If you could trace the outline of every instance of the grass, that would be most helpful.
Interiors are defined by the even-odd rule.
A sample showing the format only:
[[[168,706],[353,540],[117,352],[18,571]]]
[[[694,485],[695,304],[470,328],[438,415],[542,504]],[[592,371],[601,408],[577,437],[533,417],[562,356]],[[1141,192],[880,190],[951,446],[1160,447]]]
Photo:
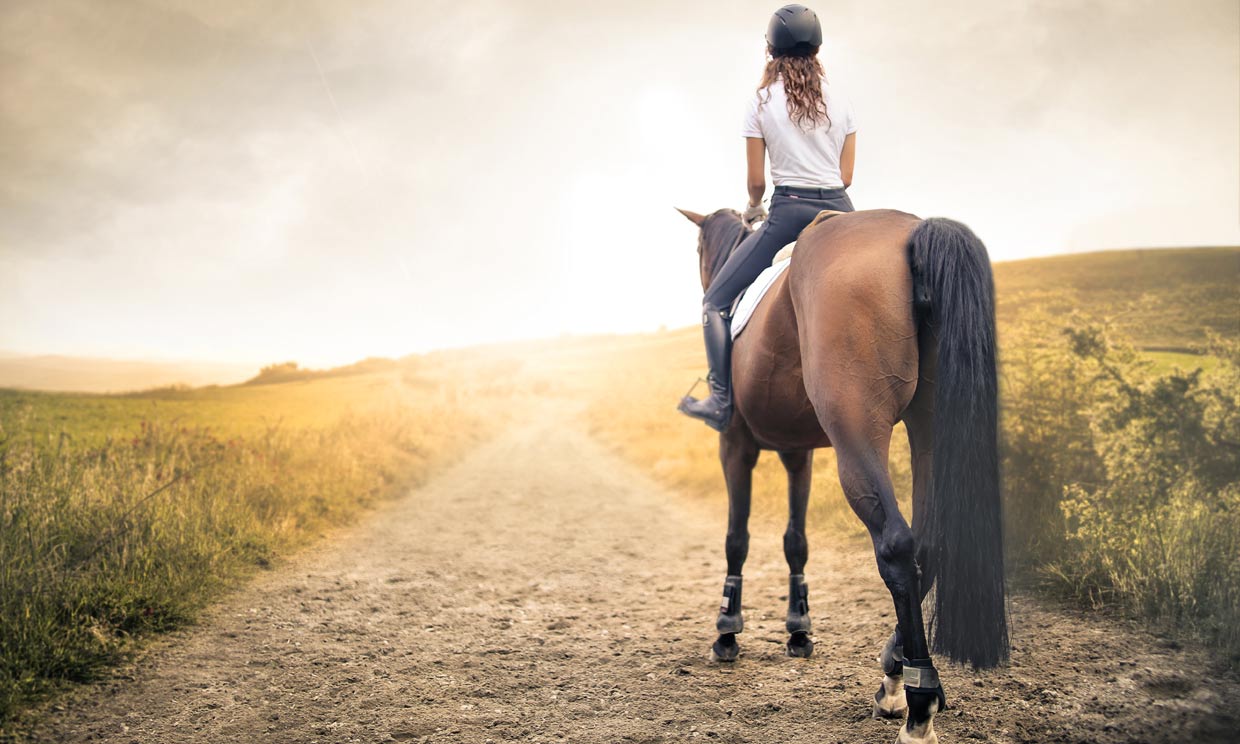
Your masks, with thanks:
[[[445,357],[438,364],[408,363],[389,372],[257,386],[153,391],[129,395],[77,395],[0,391],[0,725],[27,704],[70,683],[88,680],[132,651],[144,636],[190,623],[208,602],[239,580],[413,482],[466,451],[483,431],[472,402],[493,400],[498,391],[486,377],[463,374],[460,365]]]
[[[1144,349],[1187,351],[1205,344],[1209,332],[1227,335],[1240,332],[1240,314],[1237,309],[1237,286],[1240,281],[1240,247],[1220,248],[1106,251],[1000,263],[995,265],[1000,323],[1014,323],[1028,308],[1041,306],[1056,314],[1077,313],[1097,320],[1107,319],[1116,332]]]
[[[83,444],[97,444],[116,431],[133,429],[142,421],[174,422],[181,426],[208,428],[222,437],[241,434],[276,425],[294,429],[327,427],[350,411],[398,406],[408,403],[413,389],[435,393],[448,384],[434,369],[420,374],[396,371],[312,380],[301,380],[275,385],[212,386],[200,388],[166,388],[116,395],[0,390],[0,421],[10,428],[16,427],[25,434],[57,436],[64,432]]]
[[[1157,374],[1164,374],[1179,370],[1185,371],[1200,370],[1208,373],[1218,369],[1219,359],[1208,354],[1174,351],[1145,350],[1143,355],[1152,363],[1151,371]]]

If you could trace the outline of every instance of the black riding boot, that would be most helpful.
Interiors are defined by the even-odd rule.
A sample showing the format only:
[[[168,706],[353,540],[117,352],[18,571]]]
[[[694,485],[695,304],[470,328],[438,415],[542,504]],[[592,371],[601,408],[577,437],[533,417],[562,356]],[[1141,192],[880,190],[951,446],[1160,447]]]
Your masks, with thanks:
[[[687,396],[679,403],[678,410],[692,417],[700,419],[716,430],[722,432],[728,425],[732,412],[731,377],[731,346],[730,321],[724,312],[704,307],[703,323],[706,353],[709,368],[708,383],[711,396],[700,401]]]

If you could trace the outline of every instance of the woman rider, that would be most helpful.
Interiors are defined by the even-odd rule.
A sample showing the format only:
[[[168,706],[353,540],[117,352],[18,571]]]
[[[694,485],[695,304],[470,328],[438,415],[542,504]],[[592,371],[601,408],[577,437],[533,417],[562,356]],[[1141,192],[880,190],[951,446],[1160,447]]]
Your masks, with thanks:
[[[748,226],[765,218],[764,223],[735,249],[708,286],[703,301],[703,326],[708,364],[710,396],[701,401],[685,396],[678,409],[723,432],[732,414],[729,311],[734,300],[772,261],[775,254],[797,236],[821,210],[854,211],[845,189],[851,184],[855,155],[855,122],[850,103],[830,91],[817,55],[822,41],[821,25],[813,10],[793,3],[777,10],[769,22],[766,38],[769,57],[756,93],[751,100],[741,133],[746,139],[749,202],[743,218]],[[765,156],[769,150],[774,187],[769,217],[762,206],[765,190]]]

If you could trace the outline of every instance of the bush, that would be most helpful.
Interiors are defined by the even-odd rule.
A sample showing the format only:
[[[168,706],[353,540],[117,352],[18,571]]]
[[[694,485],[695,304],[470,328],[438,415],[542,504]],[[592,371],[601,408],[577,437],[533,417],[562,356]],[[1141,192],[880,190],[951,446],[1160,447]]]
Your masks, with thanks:
[[[1131,346],[1113,339],[1103,326],[1079,320],[1056,324],[1043,314],[1031,313],[1004,338],[1004,455],[1009,542],[1015,565],[1032,569],[1091,605],[1113,605],[1178,628],[1193,630],[1228,649],[1233,665],[1240,657],[1240,342],[1213,337],[1208,352],[1219,362],[1210,370],[1154,372],[1154,364]]]
[[[1096,600],[1108,597],[1149,617],[1194,627],[1237,654],[1240,649],[1240,469],[1240,343],[1215,340],[1213,350],[1222,363],[1213,373],[1175,371],[1162,375],[1147,375],[1148,365],[1130,348],[1112,343],[1095,327],[1068,330],[1074,357],[1093,382],[1089,411],[1095,451],[1102,463],[1104,477],[1096,482],[1080,481],[1066,484],[1062,505],[1069,551],[1054,567],[1056,573]]]
[[[1062,558],[1066,545],[1066,527],[1061,509],[1064,485],[1073,482],[1097,482],[1103,468],[1094,448],[1086,404],[1090,395],[1090,379],[1074,361],[1065,335],[1055,330],[1063,327],[1046,311],[1030,311],[1021,323],[1001,329],[1001,426],[1006,532],[1010,566],[1020,571]]]

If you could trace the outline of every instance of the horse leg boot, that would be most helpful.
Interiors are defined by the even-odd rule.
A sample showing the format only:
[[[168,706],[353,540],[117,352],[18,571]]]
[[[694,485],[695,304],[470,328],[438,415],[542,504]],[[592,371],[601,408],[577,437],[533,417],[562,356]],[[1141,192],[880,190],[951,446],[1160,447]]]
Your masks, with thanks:
[[[791,574],[789,584],[789,607],[785,625],[790,637],[786,645],[786,654],[791,657],[806,658],[813,653],[814,644],[810,637],[811,627],[808,604],[808,587],[803,574]]]
[[[722,432],[726,429],[732,413],[731,368],[731,341],[730,322],[725,312],[705,305],[703,309],[703,326],[706,354],[709,368],[708,383],[710,395],[701,401],[685,395],[678,406],[678,410],[687,415],[702,420],[717,431]]]
[[[805,580],[804,571],[808,556],[808,543],[805,532],[806,513],[809,495],[812,470],[812,450],[797,451],[782,451],[778,453],[788,475],[789,520],[784,536],[784,550],[790,573],[786,627],[789,637],[786,646],[787,656],[806,658],[812,654],[814,645],[810,635],[812,629],[808,605],[808,587]]]
[[[716,627],[719,635],[712,647],[711,657],[716,661],[732,662],[739,656],[739,646],[735,636],[743,630],[742,597],[742,571],[749,547],[748,521],[750,512],[752,477],[752,470],[757,461],[759,451],[746,426],[737,426],[720,436],[720,453],[729,499],[728,529],[725,544],[727,571]]]
[[[719,635],[712,647],[712,659],[716,661],[734,661],[739,654],[739,645],[735,636],[742,631],[744,626],[742,610],[742,576],[729,574],[725,579],[719,612],[716,622],[716,629]]]

